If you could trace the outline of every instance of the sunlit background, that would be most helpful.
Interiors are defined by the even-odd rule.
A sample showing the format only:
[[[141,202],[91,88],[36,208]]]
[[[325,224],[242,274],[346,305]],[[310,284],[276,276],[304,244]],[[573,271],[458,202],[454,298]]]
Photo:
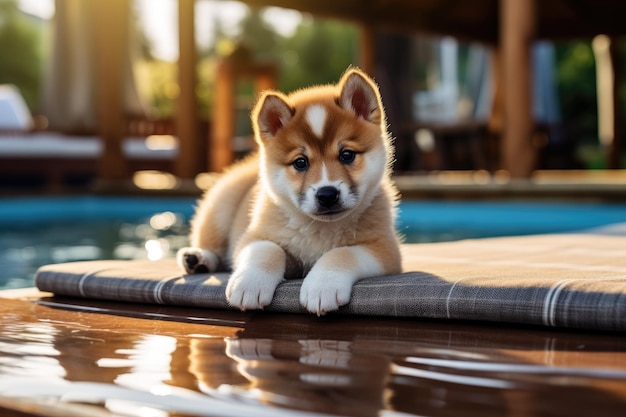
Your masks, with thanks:
[[[498,142],[502,116],[491,112],[495,94],[490,46],[431,34],[382,33],[376,35],[377,50],[403,49],[405,69],[394,71],[398,57],[377,57],[375,76],[387,96],[392,131],[400,151],[395,166],[397,172],[428,172],[444,170],[479,170],[490,175],[501,169]],[[352,22],[315,16],[277,7],[257,9],[240,2],[199,0],[195,1],[196,85],[198,136],[203,143],[211,133],[216,97],[217,68],[222,60],[243,46],[253,63],[268,63],[276,68],[274,86],[287,92],[312,84],[335,82],[345,67],[364,63],[360,26]],[[17,86],[17,93],[23,97],[33,118],[14,125],[0,125],[1,133],[13,127],[83,136],[85,140],[75,146],[87,146],[87,137],[98,135],[89,75],[89,57],[77,37],[88,29],[79,27],[80,18],[71,15],[90,11],[86,4],[75,0],[59,3],[68,9],[63,18],[76,26],[64,31],[54,30],[55,0],[2,0],[0,27],[5,34],[0,41],[0,84]],[[607,143],[602,134],[610,127],[611,108],[603,109],[598,88],[606,42],[602,36],[595,39],[537,43],[533,48],[533,114],[538,128],[532,144],[538,150],[536,169],[606,169]],[[150,159],[150,163],[131,163],[130,172],[146,169],[173,171],[171,160],[177,153],[175,118],[180,89],[177,62],[179,57],[178,2],[174,0],[134,0],[130,7],[132,31],[128,47],[132,65],[125,77],[127,86],[124,100],[129,139],[123,144],[128,159]],[[255,98],[254,80],[237,83],[233,150],[236,157],[250,150],[248,111]],[[47,181],[25,173],[0,181],[0,186],[31,185]],[[6,142],[0,150],[6,154],[35,152]],[[400,72],[411,78],[401,80],[407,97],[394,98]],[[197,174],[207,169],[206,149],[200,148]],[[67,175],[62,185],[81,183],[81,179]],[[172,186],[172,181],[157,182],[151,188]],[[5,90],[1,96],[6,100],[14,94]],[[401,102],[407,109],[397,109]],[[151,156],[137,156],[145,151]]]
[[[333,82],[348,65],[359,63],[355,44],[356,28],[344,22],[316,19],[293,10],[270,7],[259,10],[253,10],[241,2],[198,0],[195,6],[195,28],[198,53],[198,97],[201,111],[207,111],[211,103],[211,88],[215,76],[213,68],[219,58],[232,52],[237,44],[244,44],[261,57],[272,58],[285,68],[280,71],[280,88],[287,90],[292,90],[314,82]],[[142,96],[147,101],[149,116],[160,118],[172,116],[175,99],[177,95],[176,64],[178,57],[178,43],[177,0],[134,0],[131,11],[138,42],[139,58],[134,61],[135,77]],[[19,83],[8,74],[0,73],[0,83],[16,83],[25,97],[30,109],[36,113],[40,107],[41,72],[46,70],[51,47],[50,24],[55,12],[55,0],[1,0],[7,16],[12,3],[20,9],[17,16],[10,15],[19,27],[21,41],[32,50],[31,61],[18,64],[38,74],[38,78]],[[294,67],[300,67],[299,58],[307,52],[313,51],[323,56],[327,70],[320,73],[318,68],[311,70],[299,68],[293,73]],[[19,44],[1,45],[8,51],[18,51]],[[329,42],[335,34],[339,35],[335,42]],[[303,59],[313,60],[318,57],[307,57]],[[14,24],[6,21],[5,25]]]

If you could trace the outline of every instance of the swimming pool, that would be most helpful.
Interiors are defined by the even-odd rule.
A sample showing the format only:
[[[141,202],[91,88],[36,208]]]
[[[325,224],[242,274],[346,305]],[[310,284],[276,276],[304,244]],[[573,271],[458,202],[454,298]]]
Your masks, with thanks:
[[[0,201],[0,288],[16,288],[32,286],[34,273],[39,266],[51,263],[101,259],[157,259],[173,255],[181,247],[187,245],[188,221],[193,213],[195,198],[113,197],[82,196],[66,197],[6,198]],[[616,223],[626,222],[626,204],[618,204],[509,202],[405,201],[400,206],[398,228],[408,242],[432,242],[484,237],[573,231]]]

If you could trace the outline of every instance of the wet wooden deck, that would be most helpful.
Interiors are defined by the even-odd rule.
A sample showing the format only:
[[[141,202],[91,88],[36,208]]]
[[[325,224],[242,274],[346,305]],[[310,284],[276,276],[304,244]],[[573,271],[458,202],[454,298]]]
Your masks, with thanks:
[[[626,339],[620,334],[562,331],[533,327],[472,323],[330,316],[321,318],[305,315],[236,312],[81,300],[55,297],[29,289],[3,292],[0,307],[0,414],[4,416],[89,416],[154,415],[223,416],[248,415],[297,416],[330,415],[366,416],[449,415],[588,416],[600,411],[603,416],[621,416],[626,405]]]

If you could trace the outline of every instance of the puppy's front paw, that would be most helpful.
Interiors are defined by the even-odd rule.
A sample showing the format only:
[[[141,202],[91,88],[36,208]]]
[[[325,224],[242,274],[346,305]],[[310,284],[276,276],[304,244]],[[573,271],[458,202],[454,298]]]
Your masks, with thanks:
[[[205,249],[193,247],[183,247],[177,253],[177,264],[189,274],[213,272],[217,270],[219,263],[218,257],[212,252]]]
[[[264,271],[253,268],[237,268],[233,273],[229,279],[226,290],[226,297],[229,304],[242,310],[257,309],[261,309],[271,303],[276,287],[283,278],[271,275]]]
[[[300,304],[309,311],[319,316],[331,311],[337,310],[341,306],[347,304],[350,300],[354,278],[346,273],[321,269],[313,269],[304,280],[300,292]]]

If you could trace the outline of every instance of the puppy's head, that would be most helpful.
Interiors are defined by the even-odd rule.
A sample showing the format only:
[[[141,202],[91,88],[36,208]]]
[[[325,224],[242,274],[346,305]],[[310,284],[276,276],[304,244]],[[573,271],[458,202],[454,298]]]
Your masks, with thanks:
[[[294,208],[316,220],[333,221],[345,217],[354,209],[369,204],[378,191],[381,179],[388,174],[391,146],[387,131],[384,111],[377,86],[367,75],[355,68],[347,71],[336,85],[313,87],[287,95],[276,92],[266,92],[261,96],[252,114],[255,137],[260,146],[261,178],[267,191],[278,204]]]

